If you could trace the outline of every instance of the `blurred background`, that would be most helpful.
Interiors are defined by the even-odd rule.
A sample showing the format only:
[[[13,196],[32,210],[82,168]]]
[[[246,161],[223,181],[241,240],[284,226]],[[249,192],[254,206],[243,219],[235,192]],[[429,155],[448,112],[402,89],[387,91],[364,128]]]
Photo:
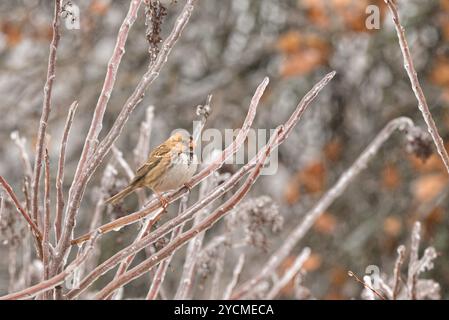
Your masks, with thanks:
[[[198,2],[188,25],[163,70],[131,117],[116,145],[134,170],[133,153],[147,106],[154,105],[151,146],[159,145],[176,127],[191,130],[197,105],[205,103],[208,94],[213,94],[212,111],[206,127],[221,129],[240,128],[255,89],[265,76],[270,76],[270,84],[261,102],[253,127],[270,129],[285,121],[303,96],[325,73],[336,70],[338,75],[315,100],[289,138],[279,149],[279,167],[276,175],[260,177],[248,197],[269,196],[277,207],[284,222],[281,231],[264,230],[267,243],[228,251],[224,266],[227,284],[240,251],[248,254],[242,278],[256,274],[261,265],[301,220],[304,215],[334,183],[389,120],[406,115],[422,126],[423,121],[403,66],[401,54],[391,19],[382,0],[208,0]],[[405,152],[403,135],[397,133],[386,144],[366,169],[319,219],[282,268],[287,267],[304,246],[310,246],[312,253],[305,265],[301,284],[317,299],[358,299],[363,288],[346,274],[350,270],[363,277],[367,265],[377,265],[384,274],[392,275],[398,244],[409,244],[412,224],[418,220],[423,222],[423,248],[432,244],[440,254],[433,270],[425,275],[440,283],[442,298],[449,298],[449,256],[448,177],[439,158],[434,154],[425,162]],[[53,8],[48,1],[30,0],[0,1],[0,171],[19,194],[23,182],[19,152],[10,137],[15,130],[27,140],[26,147],[32,160],[35,140],[41,111],[48,56]],[[119,27],[128,9],[129,1],[72,0],[80,9],[80,30],[69,30],[62,25],[62,36],[57,56],[57,67],[49,129],[51,167],[55,170],[62,131],[69,106],[75,100],[80,101],[68,145],[65,188],[69,187],[104,79],[107,63],[113,49]],[[417,70],[432,113],[445,143],[449,141],[449,0],[399,0],[399,9]],[[147,68],[149,59],[143,8],[130,33],[114,90],[106,112],[103,133],[108,129]],[[98,170],[85,195],[76,231],[77,236],[86,231],[104,167]],[[102,239],[100,261],[130,242],[136,229],[129,227]],[[164,286],[169,298],[173,295],[177,286],[185,250],[180,250],[171,263]],[[162,28],[162,39],[168,34],[185,1],[161,1],[168,10]],[[380,29],[367,30],[365,23],[368,16],[365,10],[370,3],[380,7]],[[148,286],[146,277],[142,277],[125,288],[127,298],[143,294]],[[0,259],[0,293],[7,293],[9,277],[7,258]],[[136,209],[136,203],[128,203],[123,211],[109,210],[102,215],[103,223]],[[14,242],[4,240],[0,246],[0,257],[7,257]],[[282,298],[296,298],[292,283],[282,290]],[[207,296],[206,286],[200,280],[194,296],[198,298]],[[208,239],[221,232],[225,223],[221,223],[205,235]],[[238,167],[230,165],[222,169],[232,173]],[[118,171],[117,178],[126,181],[126,173]],[[0,240],[8,238],[3,231]],[[189,202],[196,200],[194,192]]]

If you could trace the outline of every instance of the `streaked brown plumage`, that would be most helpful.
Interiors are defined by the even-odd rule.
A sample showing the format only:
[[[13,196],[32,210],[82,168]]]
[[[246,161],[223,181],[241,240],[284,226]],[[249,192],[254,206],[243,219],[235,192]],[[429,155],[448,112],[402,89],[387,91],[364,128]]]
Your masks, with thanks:
[[[179,187],[188,182],[195,172],[197,167],[197,160],[193,150],[193,144],[192,137],[184,133],[178,132],[173,135],[163,143],[155,148],[149,155],[147,160],[137,171],[135,176],[126,188],[105,201],[114,205],[139,188],[146,187],[150,188],[165,206],[167,201],[161,196],[162,192],[168,191]]]

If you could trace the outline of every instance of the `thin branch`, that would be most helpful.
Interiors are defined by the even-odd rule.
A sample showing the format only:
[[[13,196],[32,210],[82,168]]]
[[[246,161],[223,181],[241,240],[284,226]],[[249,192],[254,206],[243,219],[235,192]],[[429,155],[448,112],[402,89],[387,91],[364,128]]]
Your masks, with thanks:
[[[240,202],[254,184],[260,174],[266,159],[271,151],[272,146],[278,138],[283,129],[282,127],[279,127],[264,150],[263,156],[259,157],[255,168],[245,182],[232,197],[199,224],[191,229],[181,234],[159,251],[138,265],[127,272],[117,279],[111,282],[106,286],[96,295],[96,299],[103,299],[109,295],[112,291],[116,290],[136,278],[140,276],[149,270],[154,266],[169,256],[191,239],[200,233],[210,228],[223,217]]]
[[[202,245],[205,233],[201,233],[193,240],[189,243],[186,251],[186,255],[182,273],[177,291],[175,295],[175,299],[178,300],[186,299],[192,287],[194,276],[195,278],[195,268],[196,264]],[[213,190],[217,184],[217,177],[213,174],[201,183],[198,200],[204,199],[206,194]],[[198,224],[200,221],[210,214],[210,210],[206,207],[198,214],[196,216],[194,220],[194,225]]]
[[[173,256],[173,254],[166,259],[160,263],[157,269],[152,282],[148,293],[146,297],[147,300],[155,300],[158,295],[163,281],[164,281],[167,270]],[[188,197],[186,194],[181,200],[179,205],[178,216],[187,209]],[[184,224],[181,224],[181,225],[174,229],[172,233],[171,240],[172,241],[183,232],[182,231]]]
[[[222,299],[224,300],[228,300],[231,296],[232,292],[237,284],[238,281],[245,261],[245,255],[241,254],[235,267],[233,273],[232,278],[226,289]]]
[[[237,299],[245,297],[247,293],[265,278],[272,274],[314,224],[316,220],[320,217],[335,200],[343,194],[347,187],[367,166],[370,161],[378,152],[380,148],[390,137],[395,130],[406,130],[414,126],[412,120],[404,117],[400,117],[389,122],[366,148],[350,167],[340,176],[338,180],[315,205],[312,209],[305,214],[305,217],[286,238],[286,239],[278,250],[274,252],[268,261],[259,273],[253,278],[242,285],[232,297],[232,299]]]
[[[39,186],[41,174],[42,161],[48,120],[51,110],[51,97],[54,80],[55,79],[56,57],[57,50],[60,38],[60,28],[59,30],[60,20],[61,4],[62,0],[55,0],[53,23],[53,32],[48,62],[47,77],[44,89],[44,95],[41,118],[37,136],[36,151],[34,167],[34,171],[32,189],[32,209],[31,216],[38,227],[39,225],[38,211],[39,209]]]
[[[275,298],[279,293],[298,273],[301,269],[306,260],[309,258],[311,252],[310,248],[306,247],[302,251],[295,260],[293,264],[284,274],[281,279],[276,282],[268,293],[265,299],[271,300]]]
[[[363,281],[356,275],[351,271],[348,271],[348,275],[349,277],[353,277],[356,281],[363,285],[365,288],[369,290],[377,296],[382,300],[386,300],[386,299],[380,292],[373,288],[369,285]]]
[[[112,148],[113,154],[117,162],[122,168],[124,170],[130,181],[134,178],[134,173],[127,161],[124,159],[123,154],[117,147],[113,146]]]
[[[393,20],[397,34],[400,46],[404,61],[404,67],[408,75],[414,93],[418,102],[418,107],[422,114],[427,126],[429,134],[431,135],[437,150],[443,162],[448,173],[449,173],[449,157],[445,148],[443,140],[439,134],[438,129],[431,114],[423,91],[420,84],[413,62],[410,50],[406,39],[404,27],[401,25],[397,7],[393,0],[385,0],[385,2],[389,8],[393,16]]]
[[[87,259],[91,251],[94,247],[95,242],[97,238],[97,235],[94,235],[90,241],[85,245],[85,249],[83,254],[78,257],[71,263],[61,272],[49,279],[41,282],[33,286],[27,288],[18,292],[6,295],[0,297],[0,300],[8,300],[29,299],[54,288],[59,285],[65,282],[66,279]]]
[[[48,280],[49,274],[50,246],[49,237],[51,227],[50,224],[50,219],[51,215],[50,208],[50,162],[47,148],[45,149],[44,158],[45,167],[44,165],[45,172],[44,181],[44,218],[42,246],[43,248],[42,252],[43,252],[42,258],[44,269],[44,280]],[[43,295],[48,298],[48,295]]]
[[[146,116],[145,121],[142,122],[140,128],[138,141],[135,148],[133,152],[134,154],[134,162],[136,167],[140,166],[141,164],[145,162],[150,152],[150,139],[152,128],[152,124],[154,116],[154,106],[148,106],[146,112]]]
[[[184,214],[173,219],[161,226],[153,232],[136,243],[123,249],[110,258],[105,261],[92,271],[86,278],[82,280],[78,289],[73,289],[68,293],[68,297],[73,298],[77,296],[85,290],[97,279],[125,258],[138,252],[172,230],[178,225],[192,218],[197,212],[228,191],[250,170],[254,167],[257,161],[257,155],[248,163],[221,185],[213,190],[204,198],[189,208]],[[333,77],[336,72],[332,72],[328,74],[309,91],[300,102],[288,122],[292,126],[296,125],[304,112],[316,96]],[[197,183],[219,168],[220,164],[215,161],[203,170],[192,179],[189,183],[193,182]],[[257,105],[257,102],[251,104],[254,109],[253,111],[251,107],[243,126],[233,143],[239,142],[240,133],[242,133],[246,136],[250,124],[246,124],[247,120],[251,122],[254,117]],[[236,150],[239,148],[231,145],[223,151],[221,159],[226,159],[233,154],[231,150]],[[275,148],[286,139],[286,132],[290,131],[288,127],[280,135],[274,146]],[[187,188],[179,190],[172,195],[172,200],[177,195],[181,195],[185,193]],[[85,239],[89,239],[89,234],[85,235],[76,242],[81,242]],[[154,208],[157,208],[157,202],[154,202]],[[138,213],[142,214],[146,212],[138,211],[134,215]]]
[[[25,178],[31,179],[31,178],[33,174],[33,169],[32,169],[30,160],[25,146],[26,142],[26,139],[21,137],[20,136],[18,131],[13,131],[10,136],[13,141],[16,145],[18,147],[21,158],[22,164],[25,174]]]
[[[397,251],[398,255],[397,259],[395,263],[394,272],[393,287],[392,292],[392,299],[395,300],[397,299],[399,293],[400,287],[399,288],[401,274],[400,273],[402,264],[403,264],[405,257],[405,246],[402,245],[398,247]]]
[[[410,256],[408,270],[407,286],[409,291],[409,298],[412,300],[416,300],[416,294],[417,270],[416,266],[418,262],[419,247],[421,238],[421,222],[415,222],[412,232],[411,244],[410,249]]]
[[[74,188],[74,184],[78,182],[80,176],[83,172],[87,163],[87,159],[91,156],[98,143],[98,137],[102,128],[104,115],[115,84],[119,66],[122,58],[125,53],[125,47],[129,32],[134,23],[137,18],[137,14],[142,1],[143,0],[131,0],[128,12],[123,21],[118,33],[115,46],[111,57],[108,63],[106,74],[101,93],[100,93],[89,130],[85,142],[75,174],[75,175],[71,189]]]
[[[256,114],[257,107],[262,96],[269,81],[266,77],[258,87],[251,101],[249,109],[243,125],[234,141],[226,148],[216,160],[193,177],[189,183],[193,187],[199,183],[213,172],[219,169],[226,160],[237,152],[243,144],[248,134]],[[131,224],[140,220],[155,210],[161,207],[159,202],[156,198],[143,208],[138,211],[115,220],[100,227],[99,226],[100,233],[106,233],[118,228]],[[188,191],[187,187],[183,187],[175,191],[168,193],[165,197],[170,203],[178,199]],[[82,243],[90,238],[90,232],[73,240],[71,245]]]
[[[152,228],[165,212],[162,208],[149,217],[148,217],[143,225],[136,238],[133,242],[132,245],[139,243],[139,241],[150,233]],[[126,272],[133,261],[136,255],[134,254],[129,256],[121,262],[114,278],[115,279],[119,277]],[[112,300],[112,294],[107,298]]]
[[[156,79],[167,60],[168,56],[184,29],[193,11],[193,5],[196,0],[188,0],[181,13],[177,19],[172,31],[163,44],[160,52],[156,61],[150,65],[149,69],[144,75],[133,93],[128,99],[109,132],[95,150],[91,157],[89,158],[80,159],[80,162],[86,161],[85,165],[79,164],[78,169],[82,170],[77,178],[73,182],[69,195],[69,204],[66,215],[61,240],[58,244],[57,249],[57,255],[54,260],[55,267],[60,265],[67,256],[70,251],[71,245],[71,239],[75,225],[75,218],[80,206],[83,195],[88,182],[95,171],[108,153],[113,144],[119,136],[132,112],[142,99],[148,86]],[[101,126],[101,120],[95,126]],[[93,124],[96,122],[94,118]],[[94,128],[95,131],[99,129]]]
[[[223,248],[223,249],[219,251],[215,260],[215,270],[213,275],[211,284],[210,289],[209,299],[214,300],[218,299],[219,294],[220,290],[220,280],[223,272],[226,253],[226,247]]]
[[[27,222],[31,228],[39,243],[41,243],[42,239],[42,234],[36,225],[28,214],[21,205],[20,202],[14,192],[12,188],[3,177],[4,176],[0,176],[0,183],[8,194],[16,207],[16,209],[20,212]]]
[[[56,200],[56,211],[54,225],[56,244],[59,240],[61,235],[62,221],[62,217],[64,205],[63,185],[64,175],[64,171],[66,152],[66,147],[68,138],[73,121],[76,110],[78,106],[78,102],[74,101],[70,106],[66,121],[64,128],[62,139],[60,146],[60,151],[59,155],[58,168],[56,179],[56,191],[57,195]]]

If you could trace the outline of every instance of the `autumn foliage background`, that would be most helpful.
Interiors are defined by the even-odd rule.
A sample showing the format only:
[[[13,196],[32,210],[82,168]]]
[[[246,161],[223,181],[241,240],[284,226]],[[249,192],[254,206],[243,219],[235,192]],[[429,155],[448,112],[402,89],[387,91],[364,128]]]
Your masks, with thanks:
[[[337,75],[306,113],[288,141],[279,148],[279,167],[276,175],[262,177],[251,191],[251,197],[270,196],[277,205],[284,220],[282,231],[263,230],[268,243],[249,248],[244,275],[253,274],[305,213],[336,180],[389,120],[399,116],[408,116],[418,124],[424,124],[404,70],[396,35],[383,1],[355,0],[236,0],[230,1],[199,1],[190,22],[160,75],[130,120],[116,145],[133,166],[132,150],[137,142],[139,125],[144,118],[146,106],[155,105],[151,142],[152,146],[160,144],[175,127],[191,130],[197,105],[204,102],[209,93],[213,93],[212,110],[207,126],[220,129],[241,127],[253,89],[268,75],[270,84],[261,102],[254,127],[272,129],[290,114],[300,97],[329,70],[337,70]],[[303,286],[309,289],[311,296],[321,299],[347,299],[360,297],[362,286],[347,275],[349,270],[362,276],[367,265],[377,265],[383,273],[392,274],[398,244],[408,244],[413,223],[418,220],[423,224],[423,247],[433,245],[439,253],[434,270],[426,274],[441,285],[442,298],[447,298],[449,293],[449,255],[448,206],[449,180],[440,158],[434,153],[426,162],[406,153],[401,135],[397,134],[383,148],[369,166],[319,219],[297,248],[308,245],[313,251],[304,266]],[[18,152],[10,136],[15,130],[27,139],[27,148],[32,155],[41,108],[51,29],[52,8],[45,1],[24,0],[0,2],[0,173],[19,190],[22,183]],[[80,30],[63,29],[58,58],[49,136],[51,157],[56,158],[68,106],[76,99],[80,102],[67,152],[66,189],[73,174],[96,101],[119,26],[128,6],[128,1],[74,0],[81,10]],[[400,8],[416,67],[431,110],[444,141],[449,143],[449,0],[400,0]],[[105,126],[109,126],[147,66],[148,54],[144,22],[140,15],[129,37],[126,52],[106,115]],[[124,246],[131,240],[129,228],[109,235],[101,243],[104,253]],[[366,6],[376,3],[381,9],[381,29],[366,30]],[[89,211],[95,202],[95,191],[86,195],[76,233],[87,228]],[[175,256],[165,282],[167,292],[174,291],[182,257]],[[7,259],[0,260],[0,294],[6,294],[9,282]],[[8,246],[15,245],[0,228],[0,257],[8,257]],[[140,279],[126,288],[129,298],[146,287],[145,279]],[[167,1],[167,23],[173,20],[182,3]],[[132,202],[127,209],[104,211],[103,222],[109,221],[132,209]],[[294,298],[292,283],[282,290],[282,298]],[[236,254],[231,253],[233,263],[225,266],[226,272],[232,272]],[[293,255],[282,264],[285,271],[297,255]],[[221,170],[234,172],[237,167],[229,165]],[[99,185],[100,173],[89,186]],[[162,38],[170,30],[162,25]],[[206,236],[212,238],[219,227]],[[198,288],[197,297],[205,295]],[[118,177],[127,179],[122,171]]]

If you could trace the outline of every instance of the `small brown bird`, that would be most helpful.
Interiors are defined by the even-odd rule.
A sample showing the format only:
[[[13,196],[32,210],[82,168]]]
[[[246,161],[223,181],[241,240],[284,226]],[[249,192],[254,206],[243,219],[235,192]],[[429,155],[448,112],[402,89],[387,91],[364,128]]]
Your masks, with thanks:
[[[139,188],[146,187],[150,188],[156,195],[165,208],[168,204],[167,200],[163,197],[161,193],[178,188],[189,181],[196,171],[198,162],[194,150],[194,144],[192,136],[182,132],[177,132],[151,152],[147,160],[137,171],[135,176],[126,188],[105,201],[108,203],[115,204]]]

